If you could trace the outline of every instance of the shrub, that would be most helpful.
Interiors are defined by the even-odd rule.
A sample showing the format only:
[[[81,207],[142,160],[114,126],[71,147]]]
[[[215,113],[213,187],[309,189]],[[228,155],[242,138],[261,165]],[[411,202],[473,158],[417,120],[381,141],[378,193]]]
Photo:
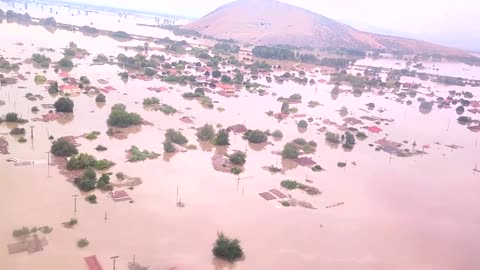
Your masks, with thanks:
[[[67,157],[78,154],[78,151],[75,145],[72,144],[66,140],[61,139],[54,142],[53,143],[50,150],[53,155],[58,156],[62,156]]]
[[[24,128],[15,128],[11,130],[10,133],[12,135],[24,135],[26,132]]]
[[[297,145],[293,143],[287,143],[284,147],[282,153],[282,157],[286,159],[294,159],[298,158],[299,153],[299,149]]]
[[[172,129],[169,129],[166,131],[165,138],[168,140],[176,144],[182,145],[188,143],[188,139],[179,131],[176,131]]]
[[[307,121],[303,120],[302,120],[298,122],[297,127],[300,128],[305,129],[309,126],[308,125]]]
[[[220,129],[217,133],[215,138],[214,140],[214,144],[220,146],[225,146],[230,144],[229,141],[229,133],[224,129]]]
[[[27,142],[27,139],[23,138],[25,137],[20,137],[18,140],[19,143],[23,143]]]
[[[197,130],[196,135],[200,141],[211,141],[215,136],[215,130],[213,126],[208,124],[206,124],[198,129]]]
[[[230,155],[229,159],[232,164],[237,165],[244,165],[246,162],[246,153],[240,151],[236,151],[236,152],[231,155]]]
[[[77,245],[79,248],[83,248],[89,245],[89,241],[88,240],[84,238],[85,239],[81,239],[77,241]]]
[[[11,113],[7,113],[5,117],[5,121],[8,122],[17,122],[19,119],[18,114],[13,112],[9,112]]]
[[[242,249],[240,245],[240,241],[236,239],[231,239],[227,237],[222,233],[218,233],[218,237],[213,247],[212,251],[215,257],[228,261],[232,262],[241,258],[244,254]]]
[[[39,112],[39,108],[37,106],[33,106],[31,109],[32,112],[34,113]]]
[[[340,141],[340,136],[337,134],[330,132],[326,132],[325,136],[327,141],[334,144],[338,144],[342,141]]]
[[[93,195],[90,195],[85,198],[86,200],[87,201],[92,204],[96,204],[98,202],[96,201],[97,199],[96,195],[92,194]]]
[[[95,99],[96,102],[99,103],[105,103],[106,101],[106,96],[103,94],[101,93],[97,95]]]
[[[338,161],[337,166],[341,168],[346,167],[347,164],[344,162],[339,162]]]
[[[54,104],[54,106],[57,112],[62,112],[69,113],[73,112],[74,104],[72,100],[70,98],[66,97],[60,97]]]
[[[272,134],[272,136],[275,138],[279,138],[277,139],[283,138],[283,133],[279,130],[275,130]]]
[[[248,130],[243,137],[249,141],[251,143],[255,143],[255,144],[267,142],[268,138],[264,131],[256,130]]]
[[[163,144],[164,148],[164,151],[167,153],[175,153],[176,151],[176,150],[174,146],[170,140],[166,140]]]

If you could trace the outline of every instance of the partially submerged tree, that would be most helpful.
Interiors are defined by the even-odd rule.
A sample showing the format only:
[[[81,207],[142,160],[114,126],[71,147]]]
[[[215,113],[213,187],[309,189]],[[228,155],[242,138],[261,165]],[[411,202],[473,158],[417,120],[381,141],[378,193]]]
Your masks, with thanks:
[[[237,151],[230,155],[229,158],[230,162],[235,165],[244,165],[246,162],[246,154],[245,152]]]
[[[73,112],[74,104],[72,100],[70,98],[66,97],[60,97],[54,104],[54,106],[57,112],[62,112],[69,113]]]
[[[296,144],[292,143],[287,143],[284,147],[282,153],[282,157],[286,159],[294,159],[298,158],[299,152],[299,148]]]
[[[225,146],[230,144],[229,141],[229,133],[224,129],[220,129],[217,133],[215,138],[214,140],[214,144],[220,146]]]
[[[53,155],[58,156],[68,157],[71,156],[78,154],[78,151],[75,145],[72,144],[66,140],[62,139],[60,139],[52,143],[51,150],[50,150]]]
[[[215,243],[212,251],[215,257],[228,261],[232,262],[241,258],[244,254],[242,249],[240,245],[240,241],[237,239],[231,239],[227,237],[222,233],[218,233],[218,237]]]
[[[205,124],[205,125],[201,127],[197,130],[196,135],[200,141],[211,141],[215,136],[215,130],[213,126],[208,124]]]

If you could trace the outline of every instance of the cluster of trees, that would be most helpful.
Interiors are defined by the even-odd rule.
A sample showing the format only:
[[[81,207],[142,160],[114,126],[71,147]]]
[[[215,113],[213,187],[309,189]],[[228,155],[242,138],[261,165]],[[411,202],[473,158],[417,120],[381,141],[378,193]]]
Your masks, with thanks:
[[[123,54],[119,54],[117,57],[118,65],[125,68],[130,69],[138,70],[148,68],[157,68],[158,64],[155,58],[150,57],[149,61],[145,56],[141,54],[137,54],[137,55],[133,57],[129,57]]]
[[[209,141],[213,143],[215,145],[222,146],[226,146],[230,144],[229,139],[229,134],[227,130],[225,129],[221,129],[217,132],[215,132],[215,130],[213,126],[208,124],[205,124],[205,125],[197,129],[196,135],[199,140],[202,141]]]
[[[39,65],[44,68],[48,68],[51,62],[51,59],[43,54],[39,54],[37,53],[32,55],[32,60],[34,63]]]
[[[161,155],[154,152],[152,152],[145,150],[141,151],[138,147],[132,145],[129,151],[128,160],[130,162],[134,162],[143,161],[147,159],[155,159],[159,157]]]
[[[111,112],[108,119],[107,120],[107,124],[110,126],[119,127],[123,127],[122,128],[141,124],[142,120],[140,116],[136,113],[130,113],[126,111],[126,106],[123,104],[114,104],[116,105],[112,106]]]
[[[240,47],[238,45],[234,44],[232,44],[220,42],[214,45],[214,50],[221,52],[232,53],[237,53],[240,51]]]
[[[121,39],[132,39],[132,37],[127,33],[123,31],[118,31],[111,33],[111,37]]]
[[[71,156],[68,162],[67,163],[67,169],[70,170],[76,170],[85,169],[90,167],[94,168],[98,170],[105,170],[110,168],[116,164],[106,159],[98,160],[93,156],[85,153],[79,153],[81,154]]]

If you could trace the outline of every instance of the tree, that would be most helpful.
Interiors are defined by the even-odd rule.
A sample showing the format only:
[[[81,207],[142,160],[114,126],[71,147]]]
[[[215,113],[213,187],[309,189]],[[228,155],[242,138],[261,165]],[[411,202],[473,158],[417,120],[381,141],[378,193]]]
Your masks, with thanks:
[[[244,138],[248,139],[249,142],[258,144],[259,143],[263,143],[267,141],[268,139],[267,135],[262,131],[258,130],[250,130],[245,133]]]
[[[167,153],[175,153],[176,151],[175,147],[174,146],[171,141],[167,139],[163,144],[164,148],[164,151]]]
[[[338,144],[342,141],[340,141],[340,136],[337,134],[330,132],[326,132],[325,136],[327,141],[334,144]]]
[[[60,156],[67,157],[78,154],[78,151],[75,145],[72,144],[66,140],[62,139],[60,139],[52,143],[50,152],[54,155],[56,156]]]
[[[153,105],[160,104],[160,100],[156,97],[153,97],[149,98],[145,98],[143,101],[143,105],[150,106],[148,105]]]
[[[48,90],[49,94],[57,94],[59,91],[59,87],[57,82],[55,80],[55,82],[51,84]]]
[[[272,134],[273,137],[278,139],[283,138],[283,133],[279,130],[275,130]]]
[[[75,178],[74,181],[75,185],[82,191],[86,192],[94,190],[96,187],[97,178],[96,173],[91,167],[88,167],[84,172],[82,176],[80,177]]]
[[[212,73],[212,77],[215,78],[220,78],[222,75],[220,71],[218,70],[214,70]]]
[[[232,262],[241,258],[244,254],[242,249],[240,245],[240,241],[237,239],[231,239],[227,237],[222,233],[218,233],[218,237],[213,247],[212,251],[215,257]]]
[[[147,67],[147,68],[144,69],[144,74],[147,76],[151,76],[149,77],[156,75],[157,73],[157,71],[155,69]]]
[[[308,126],[308,125],[307,121],[303,120],[301,120],[297,125],[298,128],[306,129]]]
[[[232,79],[230,77],[226,75],[222,75],[221,78],[221,82],[224,83],[231,83],[232,81]]]
[[[229,159],[232,164],[237,165],[244,165],[246,162],[246,153],[239,151],[237,151],[230,155]]]
[[[215,136],[215,131],[213,126],[208,124],[205,124],[205,125],[201,127],[197,130],[196,135],[200,141],[208,141],[212,140]]]
[[[215,138],[214,140],[214,144],[220,146],[225,146],[230,144],[229,141],[229,133],[224,129],[220,129],[217,133]]]
[[[234,83],[237,84],[242,84],[244,80],[244,76],[240,71],[238,72],[237,72],[233,80]]]
[[[74,104],[72,100],[70,98],[66,97],[60,97],[54,104],[54,106],[57,112],[62,112],[69,113],[73,112]]]
[[[355,138],[351,132],[347,131],[345,134],[345,140],[343,146],[343,148],[349,149],[353,149],[353,148],[356,143],[356,142]]]
[[[120,104],[116,104],[112,106],[111,110],[113,111],[115,110],[126,111],[126,106],[124,104],[118,103]]]
[[[64,59],[61,59],[58,63],[59,66],[63,68],[73,68],[73,62],[70,60],[66,58],[62,58]]]
[[[68,170],[72,170],[85,169],[89,167],[94,167],[96,163],[96,159],[94,156],[84,153],[80,153],[82,154],[76,155],[71,157],[67,163],[67,166],[66,166]]]
[[[281,108],[281,113],[284,114],[288,114],[289,112],[289,103],[287,102],[283,102]]]
[[[293,143],[287,143],[284,147],[282,153],[282,157],[286,159],[294,159],[298,158],[299,153],[299,149],[297,145]]]
[[[11,112],[9,113],[7,113],[5,119],[6,122],[17,122],[19,120],[18,115],[17,113]]]
[[[188,143],[188,139],[179,131],[175,131],[174,129],[168,129],[166,132],[165,137],[167,141],[170,141],[176,144],[182,145]]]
[[[107,121],[107,124],[111,126],[120,127],[127,127],[141,124],[142,121],[141,116],[135,113],[130,113],[126,111],[122,110],[113,110],[112,108],[112,110]]]
[[[106,101],[106,96],[104,94],[100,93],[101,94],[97,95],[95,101],[98,103],[105,103]]]

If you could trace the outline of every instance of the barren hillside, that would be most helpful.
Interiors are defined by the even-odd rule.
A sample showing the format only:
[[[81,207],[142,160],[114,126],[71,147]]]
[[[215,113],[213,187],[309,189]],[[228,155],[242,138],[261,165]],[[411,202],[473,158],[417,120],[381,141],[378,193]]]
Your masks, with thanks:
[[[359,31],[349,26],[307,10],[273,0],[238,0],[219,8],[200,19],[183,27],[193,29],[203,34],[224,39],[232,39],[246,43],[268,45],[286,44],[301,47],[308,46],[318,48],[337,47],[364,49],[380,49],[410,51],[418,53],[424,53],[467,56],[465,51],[416,40],[396,37],[386,36]]]

